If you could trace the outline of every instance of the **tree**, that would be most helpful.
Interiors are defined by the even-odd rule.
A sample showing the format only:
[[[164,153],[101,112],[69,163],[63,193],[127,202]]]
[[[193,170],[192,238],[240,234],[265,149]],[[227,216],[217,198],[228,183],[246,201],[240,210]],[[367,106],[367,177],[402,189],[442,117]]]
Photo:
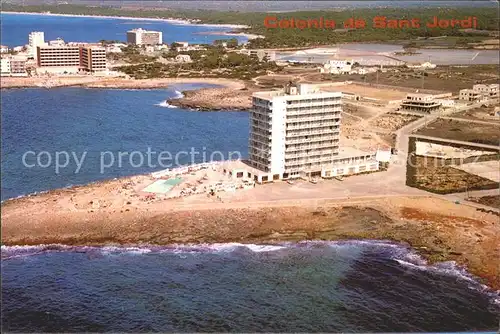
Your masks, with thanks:
[[[238,46],[238,40],[235,38],[231,38],[226,41],[228,49],[229,48],[237,48]]]

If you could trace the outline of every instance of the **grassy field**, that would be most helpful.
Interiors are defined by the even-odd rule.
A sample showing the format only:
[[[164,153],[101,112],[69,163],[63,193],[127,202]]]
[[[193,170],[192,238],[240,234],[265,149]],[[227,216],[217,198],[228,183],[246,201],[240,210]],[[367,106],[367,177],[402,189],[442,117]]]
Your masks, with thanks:
[[[467,67],[439,66],[435,69],[427,70],[426,73],[414,71],[410,69],[401,68],[396,71],[388,71],[384,73],[372,73],[365,75],[348,75],[336,76],[330,80],[342,81],[349,80],[376,84],[380,84],[397,86],[416,89],[425,89],[458,93],[460,89],[470,88],[475,84],[480,83],[487,84],[498,83],[500,78],[497,65],[475,65]]]
[[[463,192],[467,190],[494,189],[499,187],[499,183],[452,167],[453,165],[445,166],[443,159],[437,158],[417,156],[416,158],[415,187],[431,192],[444,194],[448,193]]]
[[[493,123],[500,123],[500,119],[498,116],[494,116],[495,108],[494,106],[485,107],[477,108],[460,112],[453,114],[453,117],[474,120],[487,121]]]
[[[449,119],[442,119],[440,118],[435,121],[422,128],[416,132],[417,134],[447,139],[492,145],[499,145],[500,133],[497,125],[493,124],[481,124],[464,121],[460,121]]]

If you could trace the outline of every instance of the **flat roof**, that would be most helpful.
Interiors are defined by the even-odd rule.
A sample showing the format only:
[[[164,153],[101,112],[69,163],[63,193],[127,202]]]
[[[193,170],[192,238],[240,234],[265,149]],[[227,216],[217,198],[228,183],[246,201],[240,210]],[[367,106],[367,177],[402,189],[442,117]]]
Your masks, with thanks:
[[[279,98],[295,100],[301,100],[310,98],[333,97],[341,97],[343,93],[339,91],[337,92],[317,92],[305,94],[297,94],[293,95],[285,93],[285,92],[281,90],[279,91],[274,91],[256,92],[251,95],[255,97],[267,100],[271,100],[278,97]]]
[[[128,32],[147,32],[158,33],[161,31],[146,30],[141,28],[138,28],[130,30],[126,31]]]
[[[337,159],[342,159],[346,158],[363,156],[372,155],[376,154],[376,152],[369,152],[357,149],[357,148],[347,146],[343,147],[339,147],[339,154],[334,158]]]
[[[418,93],[407,93],[407,96],[420,97],[430,97],[434,96],[432,94]]]

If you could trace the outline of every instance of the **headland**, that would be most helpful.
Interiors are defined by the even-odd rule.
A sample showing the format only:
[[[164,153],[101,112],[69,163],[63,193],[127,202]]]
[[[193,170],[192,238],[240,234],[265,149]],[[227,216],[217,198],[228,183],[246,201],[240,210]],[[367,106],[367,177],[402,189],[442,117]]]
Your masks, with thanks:
[[[233,242],[248,243],[274,243],[286,241],[317,240],[368,239],[390,240],[411,245],[430,262],[455,261],[495,289],[500,289],[500,272],[497,255],[500,242],[500,226],[496,215],[478,210],[476,206],[451,202],[449,198],[437,196],[416,189],[389,184],[381,196],[383,172],[358,176],[341,181],[325,180],[315,184],[298,181],[292,185],[283,182],[263,185],[250,189],[219,193],[218,197],[207,195],[204,191],[186,196],[182,195],[211,181],[187,171],[184,175],[184,183],[174,191],[180,195],[167,198],[144,195],[143,188],[156,179],[153,175],[141,175],[52,191],[2,202],[2,241],[4,245],[64,244],[69,245],[149,244],[166,245],[172,244]],[[348,188],[352,190],[347,197],[344,190]]]

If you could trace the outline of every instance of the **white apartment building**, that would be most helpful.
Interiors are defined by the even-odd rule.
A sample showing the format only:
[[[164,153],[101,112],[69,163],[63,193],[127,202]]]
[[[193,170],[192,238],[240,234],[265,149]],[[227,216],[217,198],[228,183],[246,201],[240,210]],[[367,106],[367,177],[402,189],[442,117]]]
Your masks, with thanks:
[[[460,90],[459,95],[459,100],[470,101],[484,101],[490,99],[499,99],[499,84],[488,84],[490,85],[482,84],[475,84],[472,89],[464,89]]]
[[[252,167],[272,175],[273,180],[299,177],[302,172],[314,172],[321,171],[324,166],[332,164],[334,156],[338,154],[340,130],[341,106],[341,92],[322,93],[316,90],[312,89],[310,85],[299,84],[295,85],[289,85],[284,92],[278,91],[261,92],[253,94],[253,108],[250,120],[249,158]]]
[[[1,66],[0,72],[1,76],[27,76],[26,65],[27,60],[26,56],[22,56],[14,56],[2,57],[1,59],[0,68]]]
[[[9,47],[4,45],[0,45],[0,53],[8,53],[9,51]]]
[[[3,76],[9,76],[11,75],[10,58],[6,57],[2,57],[0,61],[0,75]]]
[[[46,46],[47,44],[45,41],[44,36],[44,32],[31,32],[29,35],[29,44],[28,42],[29,48],[29,53],[37,62],[37,56],[38,56],[37,52],[37,48],[42,46]]]
[[[151,31],[145,30],[141,28],[134,29],[127,32],[127,42],[131,44],[140,45],[153,45],[162,44],[162,32],[158,31]]]
[[[314,85],[302,84],[288,85],[284,91],[257,92],[253,94],[253,107],[250,118],[249,159],[249,165],[258,172],[253,171],[249,173],[257,183],[301,177],[331,177],[378,170],[379,166],[374,153],[367,153],[351,148],[339,148],[339,142],[342,104],[342,92],[320,92]]]

